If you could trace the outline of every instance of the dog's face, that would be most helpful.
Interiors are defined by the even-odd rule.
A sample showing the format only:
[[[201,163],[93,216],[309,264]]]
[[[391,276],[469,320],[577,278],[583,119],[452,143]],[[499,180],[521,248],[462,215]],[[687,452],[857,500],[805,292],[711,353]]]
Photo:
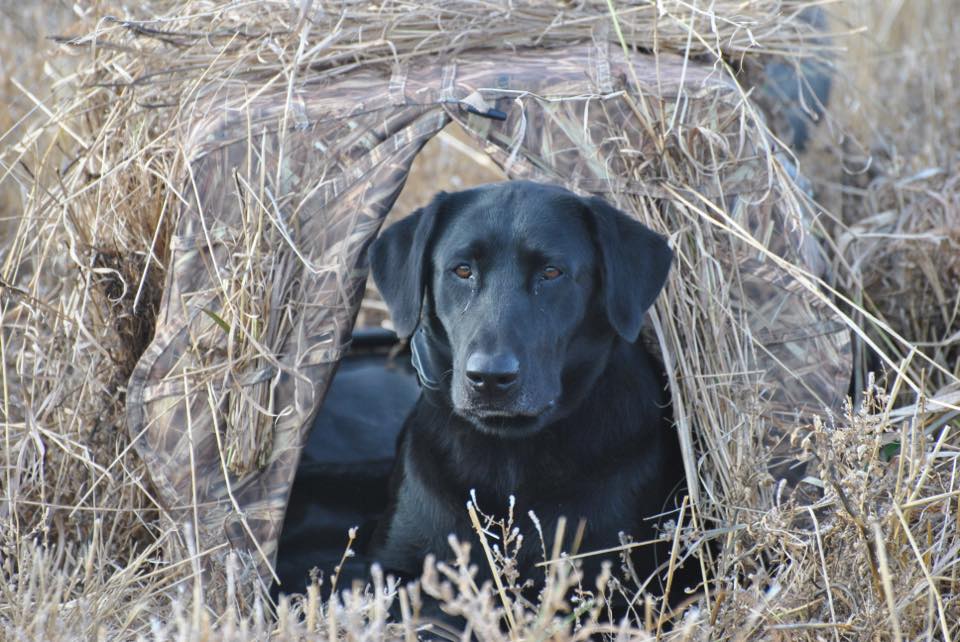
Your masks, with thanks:
[[[561,378],[572,355],[571,344],[577,335],[599,283],[596,258],[590,232],[576,197],[537,190],[479,190],[455,205],[432,244],[430,281],[434,312],[449,342],[452,359],[450,391],[453,408],[480,428],[533,429],[556,412],[563,388]]]
[[[585,199],[561,188],[525,182],[507,182],[436,197],[432,203],[385,231],[371,249],[373,276],[391,311],[399,335],[408,336],[421,326],[414,344],[420,374],[433,381],[455,411],[482,432],[513,437],[533,434],[573,409],[599,374],[598,369],[617,334],[632,343],[638,336],[643,316],[665,281],[672,255],[664,239],[597,198]]]

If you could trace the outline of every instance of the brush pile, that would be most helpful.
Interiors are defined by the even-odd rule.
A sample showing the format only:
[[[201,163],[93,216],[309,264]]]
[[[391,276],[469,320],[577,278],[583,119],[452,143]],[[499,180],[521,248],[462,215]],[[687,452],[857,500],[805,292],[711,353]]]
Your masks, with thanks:
[[[436,3],[147,1],[129,9],[106,0],[92,8],[58,45],[76,70],[39,98],[43,111],[0,149],[0,178],[19,181],[23,204],[0,238],[0,637],[15,639],[376,639],[413,636],[422,593],[438,597],[482,639],[580,639],[599,631],[639,639],[952,637],[960,634],[960,494],[957,490],[960,400],[957,364],[960,249],[956,158],[906,146],[906,133],[853,132],[884,152],[868,187],[831,191],[838,181],[819,163],[814,185],[840,217],[828,218],[794,182],[794,169],[748,97],[738,70],[766,61],[845,56],[802,18],[812,2],[793,0],[634,3]],[[320,313],[329,319],[327,375],[357,311],[363,287],[351,263],[314,260],[339,256],[332,235],[317,254],[300,255],[295,225],[280,225],[319,194],[354,160],[350,151],[375,135],[345,126],[332,139],[310,138],[327,88],[407,81],[389,100],[417,88],[424,70],[508,55],[519,67],[550,59],[559,77],[569,51],[588,52],[597,85],[629,88],[591,112],[592,94],[515,97],[537,129],[511,111],[503,127],[445,111],[428,128],[456,120],[509,175],[550,179],[566,148],[578,149],[563,180],[601,193],[670,238],[677,255],[676,271],[651,317],[650,334],[666,364],[691,492],[667,532],[676,553],[663,570],[667,581],[681,558],[701,567],[704,585],[677,610],[644,594],[621,568],[600,579],[578,577],[570,564],[552,564],[540,603],[525,603],[509,570],[510,516],[477,516],[500,540],[493,563],[504,569],[504,590],[475,585],[466,566],[428,564],[420,586],[397,587],[375,573],[371,587],[336,587],[332,577],[313,583],[306,595],[269,601],[264,570],[276,517],[276,496],[261,515],[242,502],[246,492],[284,495],[261,470],[279,470],[301,426],[281,432],[263,416],[301,417],[309,404],[285,415],[276,390],[283,343],[300,330],[306,301],[296,298],[317,274],[332,274]],[[139,366],[196,293],[205,292],[189,347],[172,360],[189,364],[165,393],[191,440],[201,416],[229,418],[209,431],[222,491],[192,458],[178,472],[186,486],[165,484],[164,461],[144,449],[164,442],[144,408],[166,397],[135,394]],[[826,136],[849,135],[864,120],[851,96],[868,90],[848,73],[849,88],[831,114]],[[918,33],[942,34],[946,2],[917,0]],[[611,592],[622,592],[634,604],[629,620],[610,626],[601,617]],[[213,487],[237,519],[235,537],[202,500]],[[883,379],[854,368],[853,348],[873,354]],[[830,140],[822,147],[843,150],[837,164],[852,167],[851,144]],[[847,20],[885,24],[889,16],[872,8]],[[210,148],[243,151],[215,167]],[[942,78],[931,84],[956,102],[960,91]],[[860,382],[856,403],[843,402],[853,373]],[[545,558],[559,558],[563,542],[543,542]],[[898,154],[924,155],[930,169],[916,168]],[[387,211],[375,211],[362,232],[369,237]],[[312,174],[283,174],[288,157]],[[360,99],[349,106],[356,119],[373,107]],[[222,194],[206,219],[204,193]],[[297,380],[320,390],[327,374]],[[204,221],[229,221],[229,238]],[[187,240],[210,253],[183,255]],[[271,117],[281,135],[256,129]],[[359,213],[342,229],[357,234]],[[203,271],[177,272],[194,260]],[[404,617],[389,621],[395,601]]]

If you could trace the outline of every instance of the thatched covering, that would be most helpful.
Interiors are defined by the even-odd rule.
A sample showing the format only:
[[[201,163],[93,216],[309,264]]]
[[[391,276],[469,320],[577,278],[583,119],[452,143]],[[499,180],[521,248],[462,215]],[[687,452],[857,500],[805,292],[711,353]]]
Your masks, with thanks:
[[[908,616],[913,628],[948,635],[957,620],[956,589],[946,579],[957,559],[951,546],[919,550],[918,536],[957,542],[947,437],[951,397],[899,409],[875,390],[863,412],[843,410],[851,366],[849,334],[859,332],[828,285],[848,275],[822,252],[815,210],[728,63],[768,55],[809,55],[824,44],[798,16],[806,2],[712,2],[708,11],[680,1],[610,8],[605,2],[571,6],[471,3],[218,3],[185,1],[145,4],[139,17],[101,19],[90,33],[65,42],[83,56],[77,83],[46,126],[16,150],[33,162],[27,211],[3,259],[3,378],[7,502],[0,508],[12,595],[6,608],[17,630],[48,638],[60,631],[143,633],[157,604],[167,607],[158,631],[207,631],[212,613],[224,635],[247,639],[239,620],[263,628],[256,583],[266,578],[300,441],[347,339],[362,293],[365,248],[386,214],[419,147],[446,124],[456,120],[509,175],[559,183],[603,196],[671,238],[677,268],[649,321],[667,368],[692,496],[671,533],[677,555],[699,557],[706,585],[684,617],[638,595],[638,613],[623,629],[637,636],[676,620],[673,635],[775,634],[779,627],[869,636]],[[373,599],[355,593],[320,606],[316,586],[303,604],[280,604],[276,628],[284,635],[319,630],[381,636],[388,590],[377,579]],[[500,637],[500,598],[471,584],[464,570],[426,577],[424,587],[465,611],[486,640]],[[562,589],[514,617],[531,637],[562,636],[572,627]],[[922,561],[886,552],[884,537],[900,538]],[[893,440],[902,451],[897,470],[885,465],[878,453]],[[171,589],[186,580],[194,587],[189,616]],[[34,617],[36,594],[57,581],[61,588]],[[923,381],[901,376],[896,389],[923,391]],[[120,614],[110,607],[135,594],[137,607]],[[565,588],[575,581],[557,569],[550,585]],[[938,435],[934,458],[925,458],[928,438]],[[86,542],[79,553],[64,542]]]
[[[749,412],[782,436],[798,413],[839,407],[851,369],[846,327],[795,278],[799,272],[821,276],[824,268],[801,211],[775,199],[790,179],[769,174],[778,165],[753,144],[733,147],[744,133],[735,112],[741,97],[733,86],[710,78],[710,70],[670,57],[635,57],[631,66],[606,45],[500,55],[462,53],[454,64],[395,69],[392,76],[357,72],[341,80],[248,98],[255,89],[204,99],[196,111],[211,114],[196,125],[189,138],[190,175],[180,192],[188,195],[171,243],[172,256],[154,338],[134,373],[127,397],[129,429],[166,506],[189,506],[170,514],[176,522],[199,519],[201,550],[214,549],[226,533],[237,546],[250,534],[266,561],[272,558],[300,446],[354,322],[366,273],[365,250],[400,190],[414,154],[453,118],[474,135],[510,177],[561,183],[574,190],[602,194],[669,234],[683,227],[732,226],[742,241],[712,249],[716,270],[676,271],[677,289],[704,288],[703,278],[741,285],[732,292],[706,286],[733,318],[725,323],[750,374],[731,381],[713,412]],[[685,443],[692,444],[691,426],[703,393],[676,384],[673,390]],[[677,121],[659,150],[643,112]],[[685,351],[669,350],[672,364],[698,361]],[[796,266],[794,274],[763,255],[766,250]],[[492,110],[505,114],[503,121],[480,114]],[[702,123],[714,124],[709,136],[697,131]],[[730,208],[727,220],[708,208]],[[696,469],[691,457],[687,474],[696,481]],[[660,329],[659,344],[669,346],[668,335]]]

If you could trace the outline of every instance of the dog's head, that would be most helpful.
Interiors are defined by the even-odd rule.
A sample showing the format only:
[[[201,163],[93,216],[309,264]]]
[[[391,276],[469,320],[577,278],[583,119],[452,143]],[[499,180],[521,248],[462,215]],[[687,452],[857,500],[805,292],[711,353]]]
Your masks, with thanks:
[[[483,432],[505,436],[530,435],[574,409],[599,375],[615,336],[632,343],[638,338],[644,315],[665,283],[673,255],[664,238],[597,198],[582,198],[559,187],[516,181],[489,185],[453,194],[439,193],[432,202],[384,231],[370,249],[373,277],[388,306],[398,335],[408,337],[417,332],[413,345],[422,377],[431,381],[459,414]]]

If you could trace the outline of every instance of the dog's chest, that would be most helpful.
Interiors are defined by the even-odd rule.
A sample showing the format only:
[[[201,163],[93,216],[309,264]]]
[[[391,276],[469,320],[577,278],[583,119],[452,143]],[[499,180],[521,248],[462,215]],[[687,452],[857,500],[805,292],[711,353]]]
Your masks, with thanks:
[[[475,501],[483,523],[487,517],[506,523],[512,506],[511,530],[515,528],[522,534],[524,543],[516,562],[528,573],[543,557],[540,541],[553,542],[560,519],[564,518],[567,524],[563,544],[566,553],[582,521],[586,525],[580,550],[593,550],[614,547],[619,544],[617,534],[621,532],[633,533],[639,539],[647,539],[648,535],[639,531],[644,530],[637,500],[639,479],[634,475],[607,471],[592,477],[579,475],[547,493],[541,485],[530,492],[524,492],[523,475],[519,486],[511,484],[503,477],[497,485],[480,484],[457,501],[444,489],[424,482],[414,471],[408,471],[409,475],[400,491],[397,522],[396,541],[418,541],[418,548],[412,555],[420,560],[429,552],[441,559],[451,559],[452,551],[448,538],[449,534],[455,535],[459,541],[473,541],[475,554],[480,551],[466,505],[468,501]],[[479,558],[473,561],[483,568],[485,561]],[[491,532],[500,534],[500,526],[493,526]]]
[[[403,483],[411,497],[422,499],[421,524],[434,524],[441,520],[437,514],[453,513],[456,523],[467,523],[466,505],[468,501],[487,514],[503,517],[512,505],[516,516],[525,520],[531,511],[543,519],[554,520],[563,515],[574,522],[585,517],[595,524],[616,516],[616,521],[631,520],[633,499],[655,480],[657,466],[648,453],[638,452],[632,457],[615,461],[606,457],[589,458],[593,465],[583,465],[584,448],[548,439],[505,442],[490,450],[487,443],[461,443],[456,451],[429,449],[410,443],[410,465]],[[598,512],[597,507],[605,504],[613,510]]]

